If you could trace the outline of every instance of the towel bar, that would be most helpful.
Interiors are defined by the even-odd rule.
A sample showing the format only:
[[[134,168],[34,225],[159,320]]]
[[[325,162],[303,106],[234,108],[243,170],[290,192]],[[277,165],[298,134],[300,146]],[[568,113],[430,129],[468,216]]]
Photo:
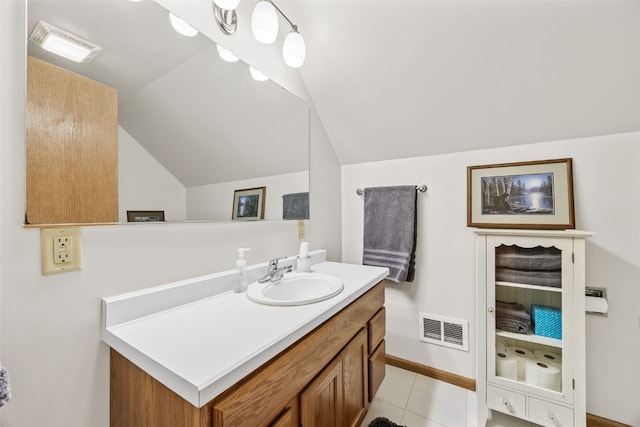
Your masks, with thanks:
[[[423,185],[416,186],[417,191],[420,192],[426,192],[428,188],[426,185],[422,184]],[[364,190],[360,188],[356,189],[356,194],[358,195],[362,195],[364,194]]]

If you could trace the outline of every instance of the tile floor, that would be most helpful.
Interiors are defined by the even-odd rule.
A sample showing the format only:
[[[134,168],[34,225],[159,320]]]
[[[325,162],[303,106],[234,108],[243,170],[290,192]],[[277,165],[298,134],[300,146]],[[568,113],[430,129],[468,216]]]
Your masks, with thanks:
[[[384,417],[398,424],[409,427],[475,427],[476,402],[475,393],[462,388],[402,369],[387,365],[385,378],[371,404],[367,415],[360,427],[367,427],[370,421],[377,417]]]
[[[367,427],[371,420],[377,417],[384,417],[397,424],[408,427],[477,427],[477,404],[475,392],[392,366],[387,365],[385,378],[373,400],[361,427]],[[496,427],[513,427],[532,426],[532,424],[498,414],[486,425]]]

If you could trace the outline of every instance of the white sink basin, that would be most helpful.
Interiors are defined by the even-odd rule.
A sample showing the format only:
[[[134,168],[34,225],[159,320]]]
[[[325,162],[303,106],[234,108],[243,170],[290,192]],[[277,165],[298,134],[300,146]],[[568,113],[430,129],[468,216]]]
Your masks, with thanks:
[[[262,284],[257,282],[250,285],[247,290],[247,295],[249,299],[255,302],[268,305],[279,305],[283,306],[292,305],[301,305],[313,303],[328,299],[340,293],[344,287],[342,281],[335,277],[329,275],[318,273],[286,273],[282,279],[276,282],[269,282]]]

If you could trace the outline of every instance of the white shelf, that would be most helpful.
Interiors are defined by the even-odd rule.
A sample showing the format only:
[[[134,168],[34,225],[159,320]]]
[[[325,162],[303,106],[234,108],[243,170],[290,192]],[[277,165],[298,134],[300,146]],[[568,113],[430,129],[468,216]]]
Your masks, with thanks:
[[[495,284],[497,286],[509,287],[525,289],[553,292],[562,293],[562,288],[560,287],[543,286],[509,282],[500,281],[496,281]]]
[[[509,332],[501,330],[496,330],[496,336],[518,340],[538,344],[559,348],[563,348],[562,340],[533,334],[522,334]]]

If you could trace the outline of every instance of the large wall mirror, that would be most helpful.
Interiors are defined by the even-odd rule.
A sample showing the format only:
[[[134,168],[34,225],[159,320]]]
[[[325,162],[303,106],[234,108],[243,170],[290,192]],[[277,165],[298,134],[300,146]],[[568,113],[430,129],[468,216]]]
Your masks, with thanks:
[[[76,63],[50,53],[28,41],[28,55],[115,88],[118,92],[118,199],[119,221],[127,223],[127,211],[163,211],[165,221],[207,221],[231,220],[235,191],[266,186],[264,219],[282,219],[284,195],[309,193],[309,109],[306,103],[272,81],[259,82],[251,78],[247,63],[222,61],[214,42],[201,34],[191,37],[181,35],[172,28],[168,11],[154,1],[102,0],[27,0],[27,37],[40,20],[72,33],[101,47],[100,53],[89,63]]]

